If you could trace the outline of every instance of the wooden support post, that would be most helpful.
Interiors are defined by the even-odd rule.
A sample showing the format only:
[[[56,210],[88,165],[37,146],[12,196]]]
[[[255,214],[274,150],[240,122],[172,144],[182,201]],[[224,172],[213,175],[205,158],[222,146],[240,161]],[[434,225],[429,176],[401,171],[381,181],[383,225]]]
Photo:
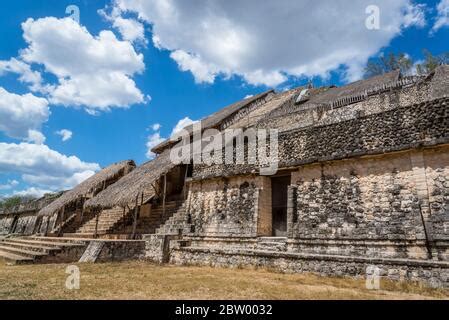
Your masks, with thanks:
[[[139,196],[137,194],[136,199],[134,211],[133,224],[132,234],[131,238],[134,239],[136,234],[137,221],[138,209],[138,200]]]
[[[82,223],[84,216],[84,207],[82,207],[80,217],[79,223]]]
[[[123,207],[122,219],[123,221],[123,230],[125,233],[126,227],[126,207]]]
[[[58,235],[61,235],[62,233],[63,226],[65,219],[65,206],[63,206],[61,214],[61,219],[58,232]]]
[[[96,217],[95,228],[94,238],[97,238],[98,234],[98,230],[99,216],[101,212],[99,209],[96,213]]]
[[[166,208],[166,188],[167,180],[166,178],[167,176],[165,172],[164,176],[164,180],[163,197],[163,218],[165,218]]]
[[[184,200],[188,199],[186,197],[187,192],[186,188],[187,184],[186,181],[188,176],[189,166],[190,165],[186,165],[186,169],[184,178],[183,193],[183,200]]]

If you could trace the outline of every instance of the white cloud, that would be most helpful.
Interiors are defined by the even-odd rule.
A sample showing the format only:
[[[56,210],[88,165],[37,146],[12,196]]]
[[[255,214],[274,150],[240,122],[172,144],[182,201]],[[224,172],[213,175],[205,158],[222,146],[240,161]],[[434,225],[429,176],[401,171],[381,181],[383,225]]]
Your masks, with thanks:
[[[170,54],[171,58],[176,61],[179,67],[183,71],[191,71],[195,79],[195,83],[214,83],[215,77],[219,74],[220,70],[216,67],[214,65],[205,63],[199,56],[190,54],[182,50],[177,50]]]
[[[0,61],[0,76],[7,72],[14,73],[19,75],[19,80],[23,83],[29,84],[32,91],[41,91],[45,89],[42,86],[42,77],[39,71],[33,71],[30,66],[22,61],[16,59],[16,58],[12,58],[7,61]]]
[[[178,121],[178,122],[173,129],[170,135],[171,136],[172,136],[179,132],[186,127],[197,122],[198,121],[193,120],[188,117],[186,117],[182,119]]]
[[[65,129],[64,129],[57,131],[56,134],[61,136],[63,142],[70,140],[72,138],[73,132],[69,130]]]
[[[127,41],[140,43],[144,44],[148,43],[145,37],[145,29],[142,23],[134,19],[126,18],[121,17],[121,12],[118,7],[114,7],[108,15],[107,9],[102,9],[97,12],[107,20],[112,23],[113,27],[117,29],[120,33],[123,39]]]
[[[157,123],[154,124],[149,127],[154,131],[159,131],[161,128],[162,127],[161,124]]]
[[[9,190],[17,186],[18,184],[19,186],[19,182],[16,180],[8,180],[6,184],[0,184],[0,191],[5,190]]]
[[[403,27],[406,28],[413,26],[423,27],[427,25],[425,14],[427,8],[425,4],[415,4],[409,3],[404,7],[403,12]]]
[[[161,137],[160,132],[156,132],[156,133],[149,135],[147,141],[146,145],[147,149],[147,153],[146,154],[147,158],[151,159],[155,157],[155,153],[152,152],[151,149],[166,140],[164,139],[166,138]]]
[[[28,132],[28,136],[25,140],[25,141],[33,143],[40,145],[44,143],[46,139],[46,138],[41,132],[34,130],[29,130]]]
[[[75,156],[67,156],[51,149],[45,145],[41,145],[25,143],[16,144],[0,143],[0,172],[21,174],[23,181],[32,184],[52,190],[67,189],[71,188],[100,169],[99,165],[95,163],[85,163]]]
[[[145,43],[145,37],[144,32],[145,34],[144,28],[142,24],[136,20],[132,19],[127,19],[120,17],[114,18],[113,26],[118,29],[122,36],[124,40],[132,42],[140,42]]]
[[[445,27],[449,26],[449,0],[441,0],[437,6],[437,16],[436,21],[432,29],[432,32],[435,32],[444,27]]]
[[[69,18],[59,19],[50,17],[35,20],[30,18],[22,24],[23,35],[28,45],[27,49],[21,50],[21,57],[26,63],[44,65],[45,71],[55,75],[58,80],[57,85],[48,89],[49,101],[54,104],[61,104],[67,106],[86,106],[89,110],[106,111],[113,107],[128,107],[133,104],[145,102],[145,97],[136,86],[132,76],[145,70],[142,54],[137,54],[130,42],[118,40],[112,31],[102,30],[98,36],[91,35],[87,29]]]
[[[84,171],[75,173],[71,176],[62,178],[60,177],[56,177],[45,175],[40,176],[24,174],[21,178],[26,182],[30,184],[36,185],[49,186],[53,187],[57,185],[56,190],[65,189],[70,189],[75,186],[94,175],[96,171],[88,170]]]
[[[218,75],[230,76],[239,75],[251,84],[278,85],[286,80],[288,76],[318,76],[327,77],[331,71],[345,66],[348,71],[348,79],[354,80],[363,74],[363,67],[369,57],[375,55],[404,29],[413,26],[422,27],[425,23],[423,6],[413,4],[412,0],[362,0],[358,1],[348,0],[333,1],[317,0],[267,0],[263,1],[253,0],[240,1],[220,0],[213,1],[201,0],[193,4],[183,0],[115,0],[116,6],[121,12],[134,12],[138,14],[138,18],[152,25],[153,42],[156,47],[171,51],[171,57],[178,63],[181,70],[188,70],[192,72],[197,82],[212,83]],[[381,30],[368,30],[364,24],[368,16],[365,12],[366,7],[373,4],[379,6],[381,15]]]
[[[3,131],[7,135],[14,138],[43,143],[44,138],[40,131],[41,125],[48,120],[50,113],[47,100],[43,98],[37,97],[31,94],[20,95],[8,92],[4,88],[0,87],[0,131]]]
[[[17,196],[26,197],[39,198],[43,197],[46,194],[52,193],[55,191],[43,189],[34,187],[30,187],[30,188],[20,191],[16,191],[11,194],[10,196]]]
[[[156,123],[151,126],[151,129],[156,132],[150,135],[149,134],[146,145],[147,149],[147,153],[146,154],[147,158],[151,159],[155,157],[155,153],[152,152],[151,149],[168,139],[161,136],[160,130],[162,126],[160,124]],[[197,122],[197,121],[192,120],[188,117],[186,117],[180,120],[179,120],[177,124],[175,125],[170,134],[170,136],[172,136],[183,129],[187,126]]]

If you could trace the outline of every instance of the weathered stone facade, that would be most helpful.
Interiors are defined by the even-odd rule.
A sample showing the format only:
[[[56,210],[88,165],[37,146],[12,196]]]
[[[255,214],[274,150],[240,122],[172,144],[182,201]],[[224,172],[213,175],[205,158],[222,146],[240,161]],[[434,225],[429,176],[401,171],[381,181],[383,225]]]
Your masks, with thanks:
[[[159,263],[202,264],[217,266],[253,266],[274,268],[286,272],[312,272],[325,275],[365,277],[370,266],[379,267],[382,276],[395,280],[421,281],[433,286],[449,286],[449,67],[441,67],[428,77],[403,77],[396,72],[340,87],[300,88],[278,94],[270,91],[234,104],[202,120],[205,129],[273,129],[278,131],[278,172],[271,176],[263,176],[260,162],[248,163],[257,156],[246,154],[247,164],[224,164],[172,163],[169,154],[174,141],[165,141],[153,150],[161,154],[154,160],[141,166],[88,201],[96,209],[115,207],[117,197],[124,199],[132,213],[132,239],[138,226],[143,230],[152,230],[150,235],[142,235],[142,243],[121,242],[105,244],[98,261],[127,258],[132,255],[140,257],[145,249],[145,258]],[[41,223],[41,232],[54,229],[58,223],[58,215],[45,215]],[[242,148],[247,153],[248,143],[238,144],[235,148]],[[186,130],[192,135],[193,126]],[[226,159],[224,149],[221,159]]]
[[[252,177],[239,177],[228,179],[214,179],[192,184],[188,201],[191,222],[194,226],[194,234],[198,236],[252,237],[257,236],[257,220],[259,192],[258,182]]]
[[[310,101],[302,105],[295,104],[297,94],[283,96],[277,109],[270,105],[265,116],[256,115],[260,121],[248,123],[257,128],[275,128],[279,130],[279,171],[275,177],[259,177],[259,165],[194,164],[192,180],[190,180],[185,223],[194,226],[180,238],[164,240],[164,259],[177,264],[204,264],[216,266],[253,266],[268,267],[290,272],[311,272],[326,275],[365,277],[370,266],[377,266],[381,271],[381,276],[396,280],[422,281],[432,286],[449,287],[449,103],[448,70],[444,67],[429,77],[403,80],[390,76],[389,83],[381,84],[382,79],[375,79],[376,88],[371,90],[362,82],[341,90],[328,89],[312,91]],[[275,207],[277,186],[273,188],[274,178],[289,177],[286,208],[286,238],[272,238],[275,212],[282,212],[283,208]],[[335,96],[335,100],[325,104],[320,95]],[[148,242],[147,252],[162,247],[160,240],[155,247]],[[359,86],[363,92],[356,93]]]

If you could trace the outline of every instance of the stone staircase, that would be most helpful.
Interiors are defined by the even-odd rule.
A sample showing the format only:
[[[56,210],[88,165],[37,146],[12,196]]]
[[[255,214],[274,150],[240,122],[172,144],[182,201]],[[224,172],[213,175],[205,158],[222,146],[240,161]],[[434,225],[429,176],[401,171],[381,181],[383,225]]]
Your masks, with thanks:
[[[258,240],[256,247],[257,250],[269,251],[282,252],[286,252],[287,250],[287,238],[285,237],[259,237]]]
[[[172,219],[173,215],[177,213],[183,206],[184,201],[171,201],[166,203],[165,208],[165,213],[163,205],[157,205],[152,207],[150,215],[143,217],[139,217],[136,227],[136,234],[154,234],[159,227],[164,224],[171,219]],[[126,229],[126,233],[132,234],[132,222]]]
[[[156,229],[154,233],[158,235],[171,235],[188,234],[192,232],[192,225],[187,222],[185,202],[182,205],[177,208],[167,220],[164,224],[162,224]]]
[[[112,209],[104,210],[99,214],[98,218],[97,235],[103,235],[107,234],[112,233],[114,229],[119,228],[120,225],[126,225],[132,217],[132,213],[130,211],[126,211],[123,215],[123,208],[114,208]],[[64,236],[75,237],[92,237],[95,233],[97,217],[94,214],[91,219],[86,222],[73,233],[64,234]]]
[[[0,258],[11,264],[22,264],[39,262],[40,263],[63,262],[72,262],[77,261],[84,251],[87,245],[84,241],[76,241],[72,239],[56,238],[33,236],[28,237],[13,237],[0,240]]]

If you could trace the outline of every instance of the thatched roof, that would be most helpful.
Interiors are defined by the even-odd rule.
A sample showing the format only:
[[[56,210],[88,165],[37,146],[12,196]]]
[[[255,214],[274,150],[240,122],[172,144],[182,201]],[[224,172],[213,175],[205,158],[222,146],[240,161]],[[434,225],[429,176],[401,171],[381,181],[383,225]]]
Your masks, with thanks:
[[[95,197],[88,200],[85,204],[85,209],[92,209],[103,208],[101,209],[112,208],[116,206],[135,208],[136,197],[139,197],[139,203],[143,192],[143,201],[146,202],[155,196],[156,192],[154,188],[154,184],[161,176],[169,171],[176,166],[170,159],[170,150],[167,149],[153,160],[148,162],[137,168],[132,172],[101,192]]]
[[[73,189],[65,193],[58,199],[39,211],[39,215],[43,216],[54,214],[66,206],[72,204],[77,201],[93,196],[103,189],[107,186],[107,182],[118,178],[125,175],[134,169],[136,165],[131,159],[113,164],[102,170],[77,186]]]
[[[274,90],[270,90],[259,94],[242,100],[223,108],[201,120],[201,126],[202,130],[204,130],[217,127],[227,118],[238,112],[238,111],[252,103],[264,98],[269,94],[274,92]],[[159,153],[172,144],[171,140],[167,139],[152,149],[152,152]],[[193,125],[189,125],[183,129],[191,133],[193,132]]]

